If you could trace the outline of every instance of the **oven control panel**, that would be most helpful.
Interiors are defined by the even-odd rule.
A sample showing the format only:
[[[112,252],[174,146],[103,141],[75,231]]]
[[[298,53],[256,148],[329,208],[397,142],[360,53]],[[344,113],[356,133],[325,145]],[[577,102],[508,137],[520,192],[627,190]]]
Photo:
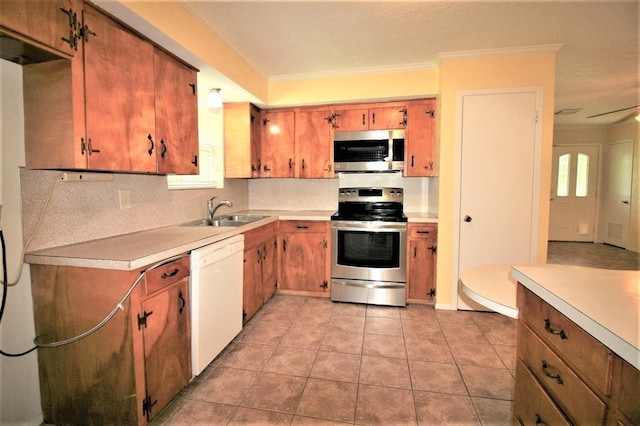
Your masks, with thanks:
[[[339,188],[339,202],[390,202],[403,203],[403,188],[372,188]]]

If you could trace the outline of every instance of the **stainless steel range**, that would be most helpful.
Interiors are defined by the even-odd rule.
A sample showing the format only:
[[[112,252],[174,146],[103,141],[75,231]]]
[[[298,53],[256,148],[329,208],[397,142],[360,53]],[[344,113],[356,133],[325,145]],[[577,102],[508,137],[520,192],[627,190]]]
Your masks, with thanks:
[[[403,188],[341,188],[339,191],[338,212],[332,216],[332,265],[331,300],[379,305],[406,306],[406,246],[407,220],[403,212]]]

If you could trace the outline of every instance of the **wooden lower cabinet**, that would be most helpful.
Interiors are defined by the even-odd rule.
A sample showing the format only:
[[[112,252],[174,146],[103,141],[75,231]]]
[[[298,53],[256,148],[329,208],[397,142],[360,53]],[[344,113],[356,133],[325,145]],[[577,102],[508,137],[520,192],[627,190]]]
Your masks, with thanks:
[[[276,263],[277,241],[276,243],[277,221],[244,233],[244,237],[243,292],[243,322],[246,323],[275,293],[277,284]]]
[[[279,246],[278,255],[279,274],[278,283],[278,289],[293,293],[304,294],[326,297],[330,296],[330,222],[326,221],[294,220],[284,220],[279,222],[278,237]]]
[[[522,285],[518,283],[517,302],[519,312],[517,360],[514,406],[514,421],[520,424],[549,424],[640,425],[640,406],[637,399],[640,394],[640,372],[622,359],[576,324]]]
[[[435,302],[436,290],[437,241],[437,224],[433,223],[428,223],[424,224],[408,224],[407,263],[407,301],[412,302]]]
[[[143,277],[110,321],[94,333],[76,342],[56,347],[38,349],[39,372],[44,423],[59,424],[148,424],[191,379],[189,288],[189,257],[184,257],[152,271]],[[91,329],[110,313],[144,270],[124,271],[58,266],[31,265],[31,270],[36,334],[39,343],[46,343],[68,339]]]

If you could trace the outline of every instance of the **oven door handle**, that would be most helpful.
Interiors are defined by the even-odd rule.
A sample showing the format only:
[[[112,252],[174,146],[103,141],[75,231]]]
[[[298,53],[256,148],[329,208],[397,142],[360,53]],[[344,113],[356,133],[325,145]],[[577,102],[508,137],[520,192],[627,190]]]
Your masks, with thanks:
[[[347,287],[355,287],[373,289],[388,289],[405,288],[407,283],[385,282],[361,281],[355,280],[345,280],[333,279],[332,282],[338,285],[343,285]]]
[[[333,222],[331,227],[335,230],[342,231],[353,231],[376,232],[394,232],[392,231],[400,232],[408,230],[406,222],[384,222],[384,224],[377,224],[372,226],[370,222],[352,222],[344,221],[342,222]],[[358,225],[358,223],[362,223],[365,225]]]

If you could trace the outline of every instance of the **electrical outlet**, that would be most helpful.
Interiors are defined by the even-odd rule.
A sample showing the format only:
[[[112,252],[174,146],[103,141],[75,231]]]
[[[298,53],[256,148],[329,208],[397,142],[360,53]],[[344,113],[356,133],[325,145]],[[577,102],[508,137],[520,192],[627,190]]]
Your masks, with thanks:
[[[109,182],[113,181],[113,174],[109,173],[96,173],[74,172],[63,172],[62,177],[62,181],[67,182]]]
[[[120,189],[119,192],[120,209],[126,209],[131,208],[132,204],[131,199],[131,191],[127,189]]]

